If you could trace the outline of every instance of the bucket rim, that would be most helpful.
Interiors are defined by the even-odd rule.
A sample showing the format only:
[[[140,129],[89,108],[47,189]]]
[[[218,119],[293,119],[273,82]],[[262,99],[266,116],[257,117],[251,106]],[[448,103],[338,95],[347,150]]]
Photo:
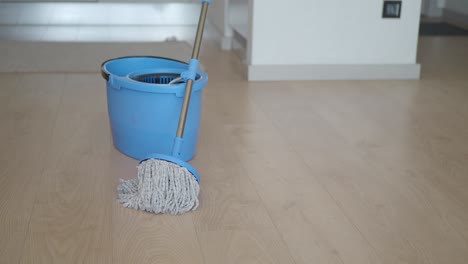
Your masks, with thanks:
[[[189,63],[179,60],[165,57],[157,56],[138,55],[134,56],[126,56],[118,57],[106,60],[101,65],[101,76],[108,82],[111,74],[105,69],[105,65],[110,62],[115,60],[131,58],[142,58],[161,59],[168,60],[185,64],[186,66]]]

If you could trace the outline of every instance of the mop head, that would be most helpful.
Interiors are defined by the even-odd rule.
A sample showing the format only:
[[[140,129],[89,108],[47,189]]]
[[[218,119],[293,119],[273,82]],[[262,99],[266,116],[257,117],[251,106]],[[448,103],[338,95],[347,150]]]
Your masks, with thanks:
[[[138,177],[130,180],[122,180],[118,188],[118,200],[124,207],[136,209],[158,214],[174,214],[172,215],[182,214],[197,208],[199,204],[198,198],[199,190],[199,185],[194,175],[185,168],[173,163],[164,160],[154,159],[148,159],[138,165]]]

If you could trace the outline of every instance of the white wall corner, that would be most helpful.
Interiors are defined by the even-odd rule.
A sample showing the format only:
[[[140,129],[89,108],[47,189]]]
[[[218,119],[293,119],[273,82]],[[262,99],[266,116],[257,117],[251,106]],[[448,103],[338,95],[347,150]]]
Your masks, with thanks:
[[[443,10],[445,6],[445,0],[423,0],[421,13],[426,16],[431,17],[442,17],[443,13]]]
[[[249,65],[247,69],[247,76],[249,81],[272,81],[295,80],[363,80],[408,79],[419,79],[421,70],[420,64],[384,64],[380,65]]]

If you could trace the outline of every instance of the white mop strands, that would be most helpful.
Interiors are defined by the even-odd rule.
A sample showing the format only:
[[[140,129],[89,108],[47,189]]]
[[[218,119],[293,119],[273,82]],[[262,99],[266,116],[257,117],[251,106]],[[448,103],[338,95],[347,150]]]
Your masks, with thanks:
[[[198,205],[199,184],[193,174],[189,172],[186,168],[164,160],[154,159],[148,159],[138,165],[138,174],[137,178],[126,180],[122,180],[118,188],[118,201],[125,207],[149,212],[157,214],[164,213],[176,215],[185,213],[189,211],[197,209]]]

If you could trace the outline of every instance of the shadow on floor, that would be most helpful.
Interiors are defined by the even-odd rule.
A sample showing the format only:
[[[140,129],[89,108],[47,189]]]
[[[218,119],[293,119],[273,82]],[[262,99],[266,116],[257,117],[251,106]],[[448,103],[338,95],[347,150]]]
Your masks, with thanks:
[[[443,22],[424,22],[420,24],[420,28],[419,35],[422,36],[468,36],[468,31],[463,28],[459,27]]]

